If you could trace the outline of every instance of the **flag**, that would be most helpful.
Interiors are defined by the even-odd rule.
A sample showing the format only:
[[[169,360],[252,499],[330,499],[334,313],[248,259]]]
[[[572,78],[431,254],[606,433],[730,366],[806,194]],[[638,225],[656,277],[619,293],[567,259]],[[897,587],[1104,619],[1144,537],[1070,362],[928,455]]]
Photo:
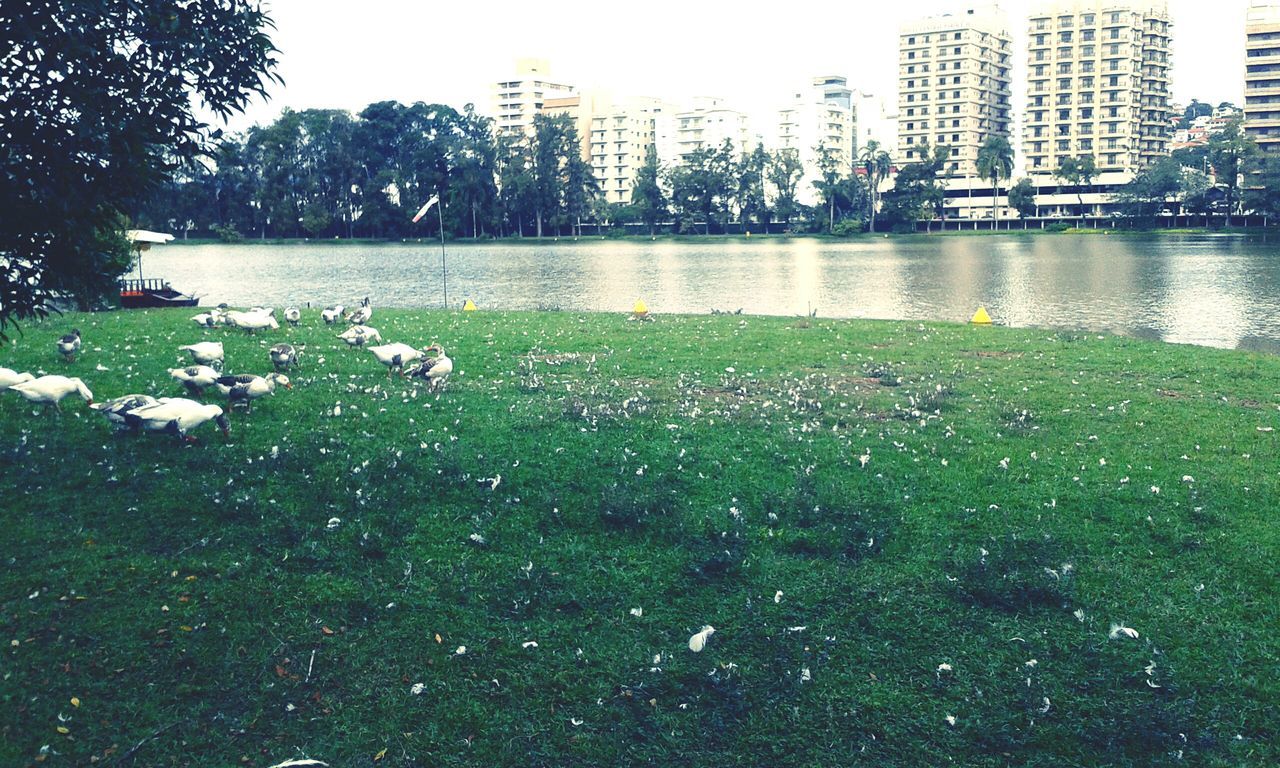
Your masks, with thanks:
[[[433,195],[422,207],[413,218],[411,222],[416,223],[428,212],[430,208],[438,202],[438,195]]]

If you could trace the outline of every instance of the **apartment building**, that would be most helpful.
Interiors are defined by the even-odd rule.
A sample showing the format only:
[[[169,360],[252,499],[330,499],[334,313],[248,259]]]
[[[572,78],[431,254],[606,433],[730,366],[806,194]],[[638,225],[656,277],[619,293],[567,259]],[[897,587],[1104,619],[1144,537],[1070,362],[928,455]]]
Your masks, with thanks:
[[[605,200],[610,203],[629,204],[637,173],[645,161],[648,149],[654,145],[656,122],[675,111],[672,107],[656,98],[635,98],[614,105],[609,109],[593,116],[589,139],[589,160]]]
[[[1245,132],[1266,152],[1280,151],[1280,5],[1255,1],[1248,10],[1246,25]]]
[[[1091,155],[1100,173],[1132,175],[1169,152],[1171,115],[1169,83],[1171,22],[1165,0],[1057,0],[1032,7],[1028,32],[1028,88],[1023,143],[1027,172],[1050,176],[1064,158]]]
[[[675,113],[664,113],[656,117],[654,142],[660,162],[666,166],[681,165],[690,154],[699,149],[718,149],[727,139],[732,143],[735,154],[752,151],[758,142],[751,132],[749,117],[744,113],[730,108],[719,97],[699,97],[694,100],[693,108]]]
[[[542,59],[526,58],[517,60],[515,74],[505,80],[495,83],[492,91],[493,113],[495,120],[495,129],[499,135],[533,135],[533,117],[541,111],[549,100],[566,99],[577,96],[576,89],[570,85],[551,80],[549,63]]]
[[[897,163],[919,162],[923,145],[948,147],[950,157],[943,171],[953,177],[975,176],[978,149],[989,136],[1010,137],[1011,36],[1005,14],[995,5],[910,22],[900,29]]]
[[[856,129],[852,90],[847,86],[847,77],[830,75],[813,78],[810,88],[794,93],[788,103],[778,110],[776,130],[772,142],[774,150],[795,150],[805,171],[796,188],[798,201],[806,205],[815,203],[819,199],[815,183],[821,180],[821,162],[819,148],[828,154],[840,174],[847,175],[856,156]]]

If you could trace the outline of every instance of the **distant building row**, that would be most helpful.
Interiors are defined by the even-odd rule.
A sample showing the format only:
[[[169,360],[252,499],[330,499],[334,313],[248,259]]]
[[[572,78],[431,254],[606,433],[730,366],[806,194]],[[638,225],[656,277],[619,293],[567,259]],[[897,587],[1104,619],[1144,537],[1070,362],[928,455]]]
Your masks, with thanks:
[[[807,174],[798,187],[803,202],[812,202],[812,181],[817,178],[816,147],[824,146],[844,169],[854,162],[857,148],[873,138],[889,147],[893,138],[894,122],[884,116],[879,99],[850,89],[844,76],[814,77],[809,89],[798,91],[776,112],[776,121],[766,136],[757,131],[747,114],[714,97],[701,97],[684,107],[660,99],[643,97],[613,98],[601,92],[581,91],[571,85],[552,80],[545,60],[519,60],[516,75],[495,85],[493,107],[499,135],[530,135],[536,114],[566,114],[574,120],[582,140],[584,157],[591,165],[608,202],[629,203],[635,177],[651,145],[664,166],[680,165],[697,149],[718,149],[728,139],[737,153],[752,152],[758,145],[770,150],[795,149],[799,154]]]
[[[699,99],[691,107],[678,107],[658,99],[613,100],[550,80],[545,61],[522,60],[515,78],[496,84],[494,106],[500,133],[527,133],[537,112],[572,114],[583,139],[583,150],[610,202],[628,203],[635,174],[651,145],[664,165],[677,165],[698,148],[715,148],[728,138],[740,152],[762,144],[769,150],[796,149],[807,172],[798,190],[812,195],[812,181],[818,177],[815,147],[824,146],[848,169],[869,139],[879,141],[899,165],[920,160],[926,147],[948,147],[944,170],[956,199],[947,201],[951,216],[989,215],[989,196],[981,213],[964,202],[982,182],[977,177],[978,150],[989,137],[1001,136],[1020,149],[1020,169],[1039,186],[1048,186],[1063,158],[1092,156],[1098,169],[1097,192],[1113,189],[1176,147],[1196,145],[1221,128],[1227,116],[1215,113],[1178,133],[1170,99],[1170,49],[1172,26],[1166,0],[1037,0],[1027,20],[1027,84],[1021,137],[1013,137],[1011,34],[1007,17],[995,4],[915,21],[900,29],[897,110],[890,116],[875,98],[850,89],[844,76],[815,77],[810,88],[795,93],[765,135],[755,132],[746,115],[713,98]],[[1255,0],[1249,10],[1246,32],[1245,129],[1264,150],[1280,149],[1280,8]]]

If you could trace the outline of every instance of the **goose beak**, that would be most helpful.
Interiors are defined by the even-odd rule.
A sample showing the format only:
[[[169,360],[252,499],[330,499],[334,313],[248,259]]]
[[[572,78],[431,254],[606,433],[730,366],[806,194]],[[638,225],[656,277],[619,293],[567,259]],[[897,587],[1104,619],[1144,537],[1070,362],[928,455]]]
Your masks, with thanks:
[[[225,438],[229,439],[230,435],[230,427],[228,418],[225,414],[217,417],[215,420],[218,426],[221,430]]]

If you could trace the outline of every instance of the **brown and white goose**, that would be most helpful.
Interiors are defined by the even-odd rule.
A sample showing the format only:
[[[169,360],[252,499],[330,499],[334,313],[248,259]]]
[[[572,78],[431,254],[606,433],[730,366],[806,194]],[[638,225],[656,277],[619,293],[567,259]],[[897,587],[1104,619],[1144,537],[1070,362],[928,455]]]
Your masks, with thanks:
[[[404,372],[411,378],[427,381],[433,390],[442,387],[453,369],[453,361],[445,352],[442,346],[434,343],[423,351],[430,354],[433,350],[436,354],[412,365]]]
[[[349,345],[355,347],[361,347],[373,342],[381,342],[382,338],[376,328],[364,325],[356,325],[349,328],[338,336]]]
[[[80,351],[82,344],[80,331],[74,328],[71,333],[63,336],[55,343],[58,351],[67,362],[74,362],[76,355]]]
[[[156,398],[142,394],[129,394],[101,402],[93,403],[90,408],[100,413],[116,428],[128,426],[126,415],[137,409],[157,404],[159,402]],[[132,426],[135,430],[141,428],[136,424]]]
[[[251,410],[252,401],[274,392],[278,385],[292,390],[292,386],[287,376],[274,372],[263,377],[251,374],[230,375],[219,377],[215,383],[218,390],[229,399],[231,408],[241,403]]]
[[[277,371],[286,370],[298,365],[302,351],[305,349],[305,345],[296,346],[289,344],[279,344],[272,347],[269,351],[269,355],[274,366]]]

